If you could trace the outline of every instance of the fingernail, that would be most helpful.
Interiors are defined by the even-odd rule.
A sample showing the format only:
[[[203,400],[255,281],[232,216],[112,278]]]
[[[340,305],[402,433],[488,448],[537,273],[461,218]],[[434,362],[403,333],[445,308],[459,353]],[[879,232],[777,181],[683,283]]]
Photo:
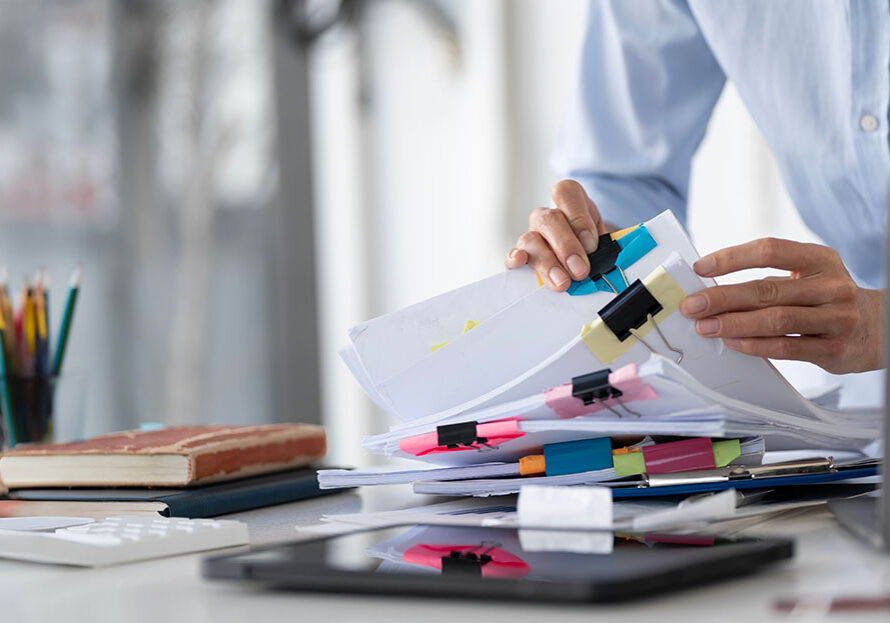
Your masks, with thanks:
[[[681,305],[681,310],[684,315],[691,315],[699,313],[705,310],[707,306],[707,299],[702,295],[693,295],[685,298]]]
[[[708,255],[695,262],[693,267],[698,274],[702,276],[708,276],[713,274],[716,270],[716,260],[712,255]]]
[[[598,239],[590,230],[583,230],[578,235],[579,238],[586,253],[590,254],[594,252],[598,245]]]
[[[723,340],[724,344],[730,347],[738,347],[740,344],[740,339],[738,338],[724,338]]]
[[[511,259],[515,259],[516,256],[519,250],[516,248],[514,248],[509,251],[508,256]]]
[[[696,329],[699,334],[704,335],[712,335],[717,333],[720,327],[720,323],[718,319],[712,318],[700,320],[696,322]]]
[[[548,275],[550,280],[555,286],[560,287],[566,283],[570,279],[566,273],[562,268],[558,267],[554,267],[550,269]]]
[[[589,267],[585,261],[579,256],[573,253],[567,260],[568,266],[575,280],[580,280],[587,276],[589,271]]]

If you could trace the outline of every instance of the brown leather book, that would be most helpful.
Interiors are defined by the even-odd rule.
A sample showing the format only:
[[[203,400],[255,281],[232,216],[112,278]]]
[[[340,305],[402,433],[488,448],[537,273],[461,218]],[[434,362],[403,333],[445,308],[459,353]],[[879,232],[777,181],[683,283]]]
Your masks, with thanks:
[[[0,480],[11,489],[31,487],[99,487],[184,486],[229,480],[306,465],[323,457],[326,451],[326,437],[323,427],[304,424],[276,424],[249,426],[208,426],[176,427],[153,431],[132,431],[109,434],[78,442],[18,447],[0,455]]]

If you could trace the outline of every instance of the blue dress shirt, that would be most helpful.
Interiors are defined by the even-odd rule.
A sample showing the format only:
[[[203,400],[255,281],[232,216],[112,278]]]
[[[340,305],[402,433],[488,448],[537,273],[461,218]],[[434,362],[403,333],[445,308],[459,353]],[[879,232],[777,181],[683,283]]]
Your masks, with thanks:
[[[554,161],[558,174],[582,182],[606,219],[621,224],[643,221],[668,207],[685,219],[691,158],[703,138],[710,115],[727,78],[732,81],[777,158],[786,188],[806,224],[841,255],[848,267],[865,286],[883,286],[883,251],[886,232],[890,162],[888,103],[890,99],[890,4],[885,0],[595,0],[591,2],[576,97],[572,101]]]

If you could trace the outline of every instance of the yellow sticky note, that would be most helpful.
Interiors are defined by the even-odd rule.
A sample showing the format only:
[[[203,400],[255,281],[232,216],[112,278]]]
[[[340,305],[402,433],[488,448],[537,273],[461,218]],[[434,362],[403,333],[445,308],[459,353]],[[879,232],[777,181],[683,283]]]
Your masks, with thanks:
[[[639,224],[631,227],[620,230],[616,232],[612,232],[610,235],[613,240],[617,240],[630,233],[641,226]]]
[[[463,326],[462,334],[467,333],[467,332],[480,324],[480,322],[472,320],[467,320],[465,323],[464,328]]]
[[[450,343],[451,340],[446,340],[442,342],[441,342],[430,347],[430,351],[434,352],[441,348]]]
[[[622,342],[605,324],[598,315],[594,320],[587,323],[582,327],[581,338],[594,355],[604,364],[612,363],[619,358],[632,346],[639,341],[632,336]],[[661,322],[668,316],[677,310],[686,294],[663,267],[659,267],[642,280],[643,284],[654,298],[658,301],[662,309],[653,319],[655,323]],[[653,328],[653,323],[647,322],[637,330],[644,338]]]

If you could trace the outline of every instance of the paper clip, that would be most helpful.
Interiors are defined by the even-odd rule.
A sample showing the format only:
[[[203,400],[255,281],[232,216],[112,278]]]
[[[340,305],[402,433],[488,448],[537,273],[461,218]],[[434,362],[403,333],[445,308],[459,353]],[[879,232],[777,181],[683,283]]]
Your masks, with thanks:
[[[654,319],[655,315],[662,311],[662,306],[647,289],[640,280],[636,280],[623,292],[599,312],[601,319],[620,341],[624,341],[632,336],[636,338],[652,353],[659,354],[647,341],[643,339],[639,331],[647,322],[651,322],[667,349],[679,355],[675,361],[678,365],[682,360],[684,355],[683,351],[671,345]]]
[[[609,368],[572,378],[572,395],[576,398],[581,399],[585,405],[592,405],[597,401],[619,418],[625,417],[606,401],[613,400],[632,417],[641,417],[641,415],[631,409],[620,399],[622,392],[609,383],[609,375],[613,372]]]

